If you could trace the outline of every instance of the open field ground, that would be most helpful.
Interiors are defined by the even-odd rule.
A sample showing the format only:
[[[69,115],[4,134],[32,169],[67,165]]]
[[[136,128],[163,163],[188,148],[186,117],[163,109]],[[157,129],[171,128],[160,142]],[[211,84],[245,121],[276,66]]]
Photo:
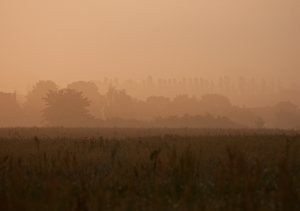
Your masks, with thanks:
[[[296,131],[264,130],[247,130],[151,129],[65,129],[61,128],[43,129],[34,128],[30,129],[16,128],[18,129],[0,129],[0,210],[44,210],[130,210],[250,210],[300,210],[300,134]]]

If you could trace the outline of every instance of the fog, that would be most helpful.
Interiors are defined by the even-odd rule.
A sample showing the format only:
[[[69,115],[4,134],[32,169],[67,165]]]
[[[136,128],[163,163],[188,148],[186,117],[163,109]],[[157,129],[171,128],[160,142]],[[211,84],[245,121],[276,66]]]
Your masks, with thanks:
[[[228,0],[155,0],[151,1],[137,0],[115,0],[111,1],[85,0],[54,0],[50,1],[30,0],[25,1],[17,0],[0,0],[0,90],[11,91],[16,90],[23,93],[29,91],[33,84],[40,79],[47,79],[54,80],[61,84],[65,84],[79,80],[101,80],[105,77],[116,77],[124,79],[142,79],[149,76],[156,77],[173,78],[192,77],[217,78],[223,76],[243,76],[278,79],[289,82],[300,76],[300,61],[298,57],[300,53],[300,2],[296,0],[256,0],[250,1]]]
[[[181,126],[177,122],[195,123],[199,125],[221,127],[225,125],[235,127],[264,127],[297,128],[300,124],[300,104],[298,79],[300,74],[300,2],[296,0],[254,0],[250,1],[228,0],[156,0],[149,1],[139,0],[112,0],[108,1],[88,0],[54,0],[50,1],[30,0],[0,0],[0,95],[2,126],[40,126],[59,125],[76,126],[79,120],[84,120],[88,126],[117,126],[140,125]],[[83,114],[67,122],[53,117],[71,105],[61,99],[68,99],[73,102],[73,111]],[[115,118],[123,119],[118,122]]]

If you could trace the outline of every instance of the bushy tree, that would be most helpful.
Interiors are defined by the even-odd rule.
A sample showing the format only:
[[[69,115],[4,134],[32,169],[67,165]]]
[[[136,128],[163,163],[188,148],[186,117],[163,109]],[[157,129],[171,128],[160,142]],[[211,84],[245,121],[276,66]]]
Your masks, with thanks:
[[[112,87],[110,87],[106,95],[105,114],[105,115],[107,119],[114,118],[119,117],[117,118],[129,119],[133,119],[139,116],[139,112],[140,108],[138,101],[129,95],[127,94],[125,90],[118,90]]]
[[[42,123],[43,118],[42,115],[42,111],[45,107],[45,102],[43,99],[47,94],[50,91],[54,91],[58,90],[58,86],[52,81],[39,81],[39,82],[35,84],[31,91],[27,94],[26,100],[23,107],[26,119],[26,124],[32,126],[40,126]]]
[[[98,88],[96,84],[92,82],[81,81],[77,81],[72,83],[67,86],[68,89],[72,89],[82,93],[85,97],[87,97],[90,103],[89,107],[88,108],[92,115],[98,118],[103,118],[104,116],[104,108],[105,100],[104,96],[99,93]]]
[[[94,118],[89,114],[87,107],[89,106],[89,102],[87,98],[83,97],[83,96],[80,92],[70,89],[61,89],[63,90],[53,91],[49,92],[44,99],[46,102],[47,107],[44,111],[44,117],[49,126],[63,126],[72,127],[85,126],[89,126],[93,125]]]
[[[26,104],[29,106],[33,107],[37,107],[39,108],[44,106],[45,105],[45,101],[44,103],[43,99],[49,91],[53,91],[58,90],[58,86],[52,81],[41,81],[37,82],[29,93],[28,92]]]

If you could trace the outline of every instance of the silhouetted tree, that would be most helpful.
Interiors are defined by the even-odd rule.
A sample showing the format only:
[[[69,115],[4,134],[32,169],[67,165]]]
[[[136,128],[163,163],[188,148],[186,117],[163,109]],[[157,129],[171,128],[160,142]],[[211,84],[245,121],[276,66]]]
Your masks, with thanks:
[[[50,81],[39,81],[39,82],[35,84],[32,90],[28,93],[27,98],[23,106],[25,115],[25,118],[27,122],[26,124],[32,126],[40,126],[42,123],[43,118],[42,117],[42,110],[46,107],[45,103],[43,99],[47,94],[50,91],[55,91],[59,88],[58,87],[54,82]]]
[[[151,96],[149,97],[148,97],[145,103],[145,111],[146,109],[145,115],[149,118],[160,117],[158,116],[164,117],[169,116],[171,112],[170,110],[171,104],[171,102],[169,98],[162,96]]]
[[[88,95],[95,95],[93,94],[98,93],[98,87],[93,82],[81,81],[75,81],[77,82],[73,82],[66,87],[69,89],[73,89],[77,91],[81,92],[88,97]]]
[[[199,114],[199,105],[198,101],[195,97],[191,97],[185,94],[183,95],[178,95],[173,99],[172,104],[169,109],[171,110],[174,115],[182,115],[187,114],[194,115]]]
[[[105,97],[99,93],[98,88],[96,84],[92,82],[81,81],[77,81],[72,83],[67,86],[68,89],[72,89],[82,93],[84,97],[87,97],[90,103],[89,107],[88,108],[92,115],[98,118],[103,118],[104,116],[104,111]]]
[[[130,119],[134,118],[139,115],[140,107],[138,101],[127,94],[125,90],[118,90],[112,87],[110,87],[108,91],[106,96],[105,113],[106,118],[115,118],[117,117],[126,119]]]
[[[81,93],[71,89],[61,89],[63,90],[49,92],[44,99],[48,105],[44,111],[44,115],[45,119],[50,126],[66,126],[70,127],[87,126],[92,126],[94,123],[94,119],[89,113],[87,108],[89,105],[88,99],[83,97]]]
[[[204,109],[205,109],[212,113],[223,113],[228,111],[232,106],[232,105],[229,99],[226,97],[222,95],[216,94],[206,94],[208,95],[204,95],[201,100],[201,103]]]
[[[54,82],[50,81],[39,81],[28,94],[27,97],[27,104],[29,104],[34,107],[39,107],[44,106],[43,98],[44,98],[46,94],[50,91],[53,91],[58,89],[58,87]]]

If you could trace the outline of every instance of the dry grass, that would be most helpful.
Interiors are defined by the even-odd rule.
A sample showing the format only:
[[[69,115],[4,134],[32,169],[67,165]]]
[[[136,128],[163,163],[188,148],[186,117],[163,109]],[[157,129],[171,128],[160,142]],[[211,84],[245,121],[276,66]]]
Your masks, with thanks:
[[[182,130],[159,130],[129,131],[125,130],[99,129],[72,129],[2,129],[0,133],[0,210],[143,210],[289,210],[300,210],[300,163],[299,146],[300,136],[295,132],[271,131],[236,131],[210,130],[204,131]]]

